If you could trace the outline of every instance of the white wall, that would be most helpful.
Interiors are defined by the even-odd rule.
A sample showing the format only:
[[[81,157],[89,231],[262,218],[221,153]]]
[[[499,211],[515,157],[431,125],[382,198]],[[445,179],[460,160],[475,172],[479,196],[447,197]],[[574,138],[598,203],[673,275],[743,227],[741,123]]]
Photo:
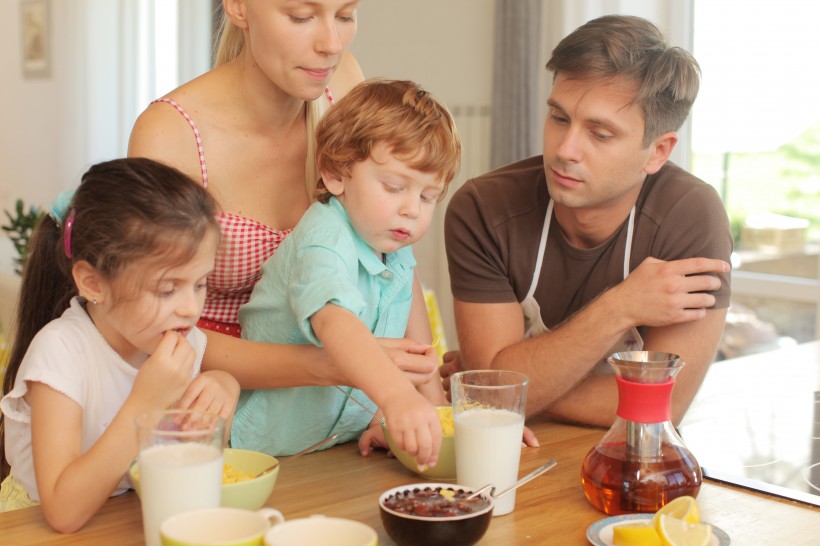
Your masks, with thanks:
[[[81,176],[92,164],[125,155],[130,129],[137,115],[150,99],[165,93],[170,89],[155,89],[153,77],[139,82],[140,67],[155,53],[153,47],[146,46],[139,28],[145,29],[151,26],[153,0],[50,0],[50,36],[51,74],[45,79],[24,79],[21,66],[22,46],[20,0],[0,0],[0,71],[3,75],[0,98],[3,109],[0,127],[0,210],[11,210],[16,200],[21,197],[26,203],[47,207],[58,192],[77,186]],[[210,0],[180,0],[180,32],[183,36],[178,65],[180,79],[189,79],[205,71],[210,61]],[[0,271],[12,272],[13,245],[0,233]],[[192,43],[202,44],[197,48],[190,47]],[[158,0],[165,5],[172,0]],[[3,213],[0,223],[7,223]]]
[[[66,37],[66,26],[60,26],[56,33],[52,35],[52,76],[48,79],[24,80],[22,76],[21,53],[21,21],[20,2],[16,0],[0,0],[0,10],[5,14],[0,19],[0,71],[3,75],[0,91],[0,104],[4,104],[0,134],[0,209],[11,209],[15,200],[20,197],[29,202],[43,202],[48,192],[40,181],[52,181],[59,178],[62,158],[58,153],[59,134],[65,118],[63,104],[59,92],[66,77],[65,71],[58,67],[64,66],[66,47],[55,47],[55,42],[62,44]],[[5,236],[0,240],[0,269],[11,271],[10,260],[14,248]],[[67,20],[63,5],[55,9],[60,20]],[[3,214],[3,224],[7,220]]]
[[[50,77],[40,79],[24,79],[21,65],[22,48],[20,0],[0,0],[0,9],[9,16],[0,17],[0,71],[3,75],[3,84],[0,88],[0,104],[4,104],[0,134],[0,209],[11,209],[16,199],[21,198],[28,204],[47,206],[60,191],[76,186],[81,175],[94,162],[115,157],[119,152],[117,135],[111,133],[112,117],[116,118],[120,103],[117,79],[116,58],[110,54],[117,39],[119,2],[96,0],[51,1]],[[13,248],[6,236],[0,240],[0,271],[10,271]],[[100,76],[96,85],[89,85],[91,69]],[[98,137],[92,141],[92,133]]]
[[[351,49],[361,64],[366,77],[379,76],[415,80],[446,103],[488,104],[490,99],[492,70],[494,0],[364,0],[359,9],[359,30]]]
[[[383,77],[414,80],[451,108],[489,106],[491,102],[492,82],[494,0],[364,0],[359,9],[359,30],[351,49],[362,67],[365,77]],[[440,203],[433,223],[427,234],[414,248],[424,286],[435,290],[440,304],[448,346],[456,347],[449,283],[443,238],[443,215],[447,201]],[[466,177],[480,174],[470,171],[466,162],[450,189],[448,197]],[[463,134],[465,147],[484,145]]]

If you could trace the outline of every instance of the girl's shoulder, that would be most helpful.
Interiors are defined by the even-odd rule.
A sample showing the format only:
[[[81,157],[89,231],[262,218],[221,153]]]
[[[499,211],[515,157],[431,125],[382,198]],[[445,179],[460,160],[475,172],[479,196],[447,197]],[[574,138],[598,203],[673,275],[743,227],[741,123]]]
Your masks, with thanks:
[[[78,351],[84,351],[83,347],[96,342],[101,336],[85,312],[75,300],[69,308],[59,317],[46,324],[33,338],[26,355],[36,352],[51,352],[56,351],[65,355],[67,359],[71,359]]]
[[[68,396],[80,404],[82,397],[82,383],[89,374],[86,370],[92,368],[89,364],[93,359],[91,347],[95,344],[93,339],[96,329],[88,318],[84,318],[72,306],[60,317],[51,321],[34,336],[20,365],[13,390],[7,396],[4,411],[13,409],[15,400],[21,399],[27,391],[26,381],[37,381],[43,383]]]

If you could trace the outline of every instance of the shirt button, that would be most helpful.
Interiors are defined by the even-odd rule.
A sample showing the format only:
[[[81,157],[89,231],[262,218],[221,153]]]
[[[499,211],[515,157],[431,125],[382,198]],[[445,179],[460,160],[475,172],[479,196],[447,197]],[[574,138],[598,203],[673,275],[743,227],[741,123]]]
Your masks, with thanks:
[[[393,275],[389,270],[385,270],[381,272],[381,276],[383,279],[388,280],[392,279]]]

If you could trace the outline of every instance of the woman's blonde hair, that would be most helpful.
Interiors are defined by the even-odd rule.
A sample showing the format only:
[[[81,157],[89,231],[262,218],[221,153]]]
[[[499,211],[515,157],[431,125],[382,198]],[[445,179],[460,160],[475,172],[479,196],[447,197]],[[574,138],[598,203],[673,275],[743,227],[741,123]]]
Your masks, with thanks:
[[[327,107],[325,99],[321,96],[316,99],[306,102],[307,152],[305,167],[305,182],[307,194],[312,200],[320,177],[316,166],[315,145],[315,138],[316,128]],[[222,7],[216,47],[214,54],[214,67],[236,60],[243,53],[245,46],[244,31],[232,23]]]

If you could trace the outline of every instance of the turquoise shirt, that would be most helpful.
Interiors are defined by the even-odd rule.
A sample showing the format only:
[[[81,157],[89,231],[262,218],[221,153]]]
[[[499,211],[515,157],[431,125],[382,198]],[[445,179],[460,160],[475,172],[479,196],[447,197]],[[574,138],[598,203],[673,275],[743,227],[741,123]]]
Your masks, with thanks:
[[[355,232],[344,208],[335,197],[326,204],[314,203],[272,257],[263,264],[261,278],[254,289],[249,302],[238,310],[243,339],[275,343],[321,345],[310,325],[310,317],[329,302],[342,307],[357,315],[376,337],[400,338],[405,336],[412,300],[413,269],[416,263],[410,246],[385,255],[384,263]],[[339,433],[338,443],[358,439],[373,417],[334,387],[297,387],[293,388],[246,390],[242,392],[232,427],[231,442],[233,447],[262,451],[275,455],[290,455],[335,433]],[[376,405],[360,390],[343,387],[357,399],[375,411]]]

